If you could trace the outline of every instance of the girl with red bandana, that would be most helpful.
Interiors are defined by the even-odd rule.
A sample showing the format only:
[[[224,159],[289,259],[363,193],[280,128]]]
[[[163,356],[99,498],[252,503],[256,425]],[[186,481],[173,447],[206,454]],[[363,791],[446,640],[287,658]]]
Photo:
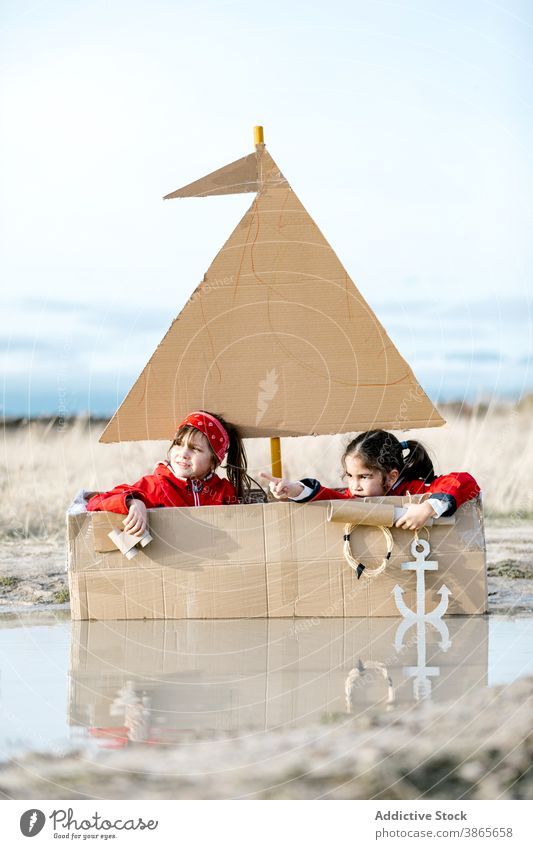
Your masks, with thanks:
[[[429,518],[452,515],[464,502],[478,496],[480,488],[472,476],[464,472],[452,473],[437,477],[430,457],[423,445],[416,440],[400,441],[391,433],[383,430],[373,430],[361,434],[348,445],[342,457],[342,464],[348,485],[343,493],[322,486],[318,480],[305,478],[299,481],[289,481],[261,473],[270,483],[270,489],[275,498],[300,502],[388,495],[424,494],[426,498],[421,503],[411,505],[407,508],[397,508],[396,526],[412,530],[421,528]]]
[[[204,411],[197,411],[187,416],[178,427],[175,437],[168,450],[167,460],[158,464],[153,474],[143,477],[132,485],[119,485],[107,492],[97,494],[90,499],[87,505],[87,511],[108,511],[128,515],[123,527],[127,533],[142,535],[147,527],[147,509],[161,507],[200,506],[222,504],[234,504],[244,501],[249,490],[251,481],[246,472],[246,456],[241,438],[236,428],[221,417]],[[215,471],[226,455],[227,480],[218,476]]]

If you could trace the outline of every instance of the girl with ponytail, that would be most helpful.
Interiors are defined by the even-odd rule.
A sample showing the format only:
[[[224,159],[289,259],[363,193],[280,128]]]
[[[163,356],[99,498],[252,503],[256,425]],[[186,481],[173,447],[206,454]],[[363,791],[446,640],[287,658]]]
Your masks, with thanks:
[[[179,425],[174,438],[168,450],[166,461],[158,463],[152,475],[148,475],[131,485],[119,485],[110,491],[94,495],[87,504],[87,511],[109,511],[128,515],[124,525],[125,532],[143,535],[147,525],[147,508],[233,504],[246,501],[251,487],[251,481],[246,471],[246,456],[242,440],[236,427],[225,421],[222,416],[204,411],[196,411],[186,417]],[[227,479],[219,477],[214,471],[223,461],[226,456]]]
[[[480,489],[473,477],[467,473],[454,473],[436,477],[430,456],[422,444],[416,440],[399,441],[392,433],[381,430],[372,430],[361,434],[349,443],[342,457],[342,464],[348,485],[344,493],[321,486],[319,481],[307,478],[297,482],[263,475],[270,483],[270,490],[277,499],[303,502],[320,500],[390,495],[425,494],[429,497],[421,503],[411,505],[396,522],[396,526],[412,530],[421,528],[429,517],[451,516],[461,504],[479,494]]]

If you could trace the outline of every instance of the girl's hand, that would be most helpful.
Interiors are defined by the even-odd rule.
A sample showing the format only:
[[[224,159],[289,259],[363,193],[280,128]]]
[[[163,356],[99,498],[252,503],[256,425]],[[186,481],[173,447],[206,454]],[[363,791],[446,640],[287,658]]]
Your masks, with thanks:
[[[266,473],[261,473],[259,475],[269,481],[269,487],[270,491],[277,500],[285,500],[296,497],[304,491],[304,487],[301,483],[292,481],[285,479],[274,477]]]
[[[414,504],[409,506],[405,514],[396,521],[395,527],[411,530],[418,530],[424,526],[428,519],[436,515],[431,505],[424,503],[419,504]]]
[[[129,502],[129,511],[127,517],[124,522],[124,530],[130,534],[142,536],[147,528],[147,509],[143,501],[132,497]]]

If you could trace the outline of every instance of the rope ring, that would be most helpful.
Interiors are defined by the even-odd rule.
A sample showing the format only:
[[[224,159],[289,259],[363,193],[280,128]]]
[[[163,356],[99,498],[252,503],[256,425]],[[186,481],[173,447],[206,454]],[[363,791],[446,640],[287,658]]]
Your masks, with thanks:
[[[383,572],[392,554],[393,546],[393,537],[391,531],[386,526],[378,526],[385,537],[387,544],[387,552],[380,565],[374,569],[368,569],[363,563],[356,560],[352,555],[350,543],[350,534],[357,525],[348,523],[344,526],[343,547],[344,556],[348,564],[356,573],[359,580],[364,570],[367,577],[375,577]]]
[[[425,531],[427,535],[427,542],[430,543],[430,533],[429,529],[425,524],[420,530],[421,532]],[[414,541],[417,545],[418,548],[419,538],[419,530],[415,528],[414,533]]]

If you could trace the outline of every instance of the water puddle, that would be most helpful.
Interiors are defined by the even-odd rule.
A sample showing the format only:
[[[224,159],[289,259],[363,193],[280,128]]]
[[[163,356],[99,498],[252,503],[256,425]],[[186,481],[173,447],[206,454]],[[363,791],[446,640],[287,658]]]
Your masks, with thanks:
[[[166,744],[215,732],[246,733],[325,721],[340,715],[396,710],[426,699],[445,701],[467,696],[476,690],[510,682],[533,672],[533,617],[453,617],[431,624],[395,619],[156,621],[71,622],[67,613],[7,615],[0,618],[0,757],[15,756],[29,749],[63,751],[74,743],[117,749],[132,743]]]

